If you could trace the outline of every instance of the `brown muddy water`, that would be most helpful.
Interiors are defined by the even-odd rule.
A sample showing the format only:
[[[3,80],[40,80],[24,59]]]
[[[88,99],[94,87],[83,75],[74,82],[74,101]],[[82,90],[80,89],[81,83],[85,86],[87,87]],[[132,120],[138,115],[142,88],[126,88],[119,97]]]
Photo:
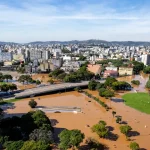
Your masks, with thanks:
[[[78,93],[74,91],[75,92],[70,92],[59,94],[40,96],[40,101],[38,96],[34,98],[37,102],[39,107],[40,106],[46,107],[55,106],[70,106],[77,107],[81,108],[82,112],[83,113],[76,113],[78,114],[70,113],[47,113],[47,115],[51,120],[57,134],[64,129],[78,129],[82,131],[85,135],[86,139],[88,137],[93,137],[100,141],[102,143],[106,144],[109,148],[111,150],[130,150],[129,146],[130,142],[126,140],[125,136],[120,133],[119,128],[120,125],[115,123],[115,120],[112,115],[112,109],[108,112],[103,109],[100,105],[95,103],[92,99],[87,98],[85,95]],[[124,105],[122,102],[117,102],[119,103],[112,102],[108,99],[103,98],[99,98],[104,101],[109,105],[116,111],[118,116],[119,115],[121,116],[125,124],[126,122],[132,127],[134,132],[138,132],[141,134],[140,135],[132,137],[131,138],[132,141],[136,141],[140,146],[142,148],[146,148],[144,149],[150,150],[150,141],[149,143],[150,135],[150,115],[145,114],[135,110],[129,107]],[[114,141],[104,139],[100,139],[96,134],[97,133],[92,133],[91,129],[90,129],[94,124],[98,123],[99,120],[103,120],[107,122],[107,126],[114,128],[112,132],[112,133],[117,134],[119,136],[118,140]],[[13,109],[8,109],[7,111],[8,115],[13,115],[17,114],[17,115],[21,114],[26,113],[32,109],[28,106],[28,103],[30,99],[26,99],[19,101],[15,102],[15,108]],[[98,92],[95,91],[90,93],[94,94],[92,95],[98,96]],[[90,100],[92,102],[87,102]],[[86,126],[89,125],[89,127]],[[145,127],[146,124],[146,129]]]
[[[145,92],[146,91],[145,87],[147,80],[148,82],[149,77],[150,76],[142,73],[139,75],[134,75],[132,76],[120,77],[116,79],[120,81],[125,81],[131,83],[132,80],[139,80],[140,81],[140,85],[138,86],[132,84],[132,88],[133,86],[135,91],[136,89],[137,93],[138,91],[141,92]]]

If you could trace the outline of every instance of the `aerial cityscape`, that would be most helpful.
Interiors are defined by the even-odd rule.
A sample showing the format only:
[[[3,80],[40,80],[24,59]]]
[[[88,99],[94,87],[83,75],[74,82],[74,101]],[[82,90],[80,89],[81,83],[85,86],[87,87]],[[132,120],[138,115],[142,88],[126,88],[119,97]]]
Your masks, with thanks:
[[[150,2],[147,0],[121,0],[123,1],[115,0],[85,0],[87,1],[67,0],[0,0],[0,26],[1,30],[0,39],[0,150],[150,150],[150,144],[149,140],[150,136],[150,46],[149,31],[150,33],[149,10]]]

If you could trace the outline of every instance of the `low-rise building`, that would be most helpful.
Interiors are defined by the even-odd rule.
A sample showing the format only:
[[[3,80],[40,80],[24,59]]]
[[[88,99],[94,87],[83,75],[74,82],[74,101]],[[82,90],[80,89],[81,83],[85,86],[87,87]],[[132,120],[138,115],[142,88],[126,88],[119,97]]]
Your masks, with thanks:
[[[105,67],[106,70],[110,70],[117,71],[118,69],[119,68],[112,66],[108,66],[110,67]]]
[[[101,65],[97,64],[96,65],[90,64],[89,64],[87,68],[88,70],[89,71],[95,74],[96,75],[100,75],[101,73]]]
[[[76,62],[72,61],[68,61],[64,62],[63,66],[60,68],[66,72],[75,71],[76,71],[80,68],[81,64],[80,63],[75,61]]]
[[[112,70],[105,70],[103,76],[104,78],[111,77],[117,77],[118,75],[118,71]]]
[[[119,67],[119,76],[126,75],[133,75],[133,68],[131,67]]]

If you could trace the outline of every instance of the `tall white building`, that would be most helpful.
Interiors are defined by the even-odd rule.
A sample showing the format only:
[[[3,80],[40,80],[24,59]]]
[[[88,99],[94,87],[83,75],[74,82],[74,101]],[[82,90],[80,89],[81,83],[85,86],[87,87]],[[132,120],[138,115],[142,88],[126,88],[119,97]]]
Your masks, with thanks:
[[[145,65],[150,65],[150,54],[144,54],[143,56],[142,54],[142,59],[141,60],[144,64]]]

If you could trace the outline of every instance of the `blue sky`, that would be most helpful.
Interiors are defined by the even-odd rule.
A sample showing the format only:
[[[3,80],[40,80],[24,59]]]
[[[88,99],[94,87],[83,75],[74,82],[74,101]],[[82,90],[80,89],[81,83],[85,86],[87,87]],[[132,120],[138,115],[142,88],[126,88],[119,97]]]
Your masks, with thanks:
[[[129,40],[140,41],[150,41],[150,13],[149,9],[150,5],[150,0],[0,0],[0,41],[7,41],[18,42],[23,43],[33,41],[40,41],[59,40],[63,41],[68,40],[75,40],[98,39],[112,41],[116,40],[123,41]]]

